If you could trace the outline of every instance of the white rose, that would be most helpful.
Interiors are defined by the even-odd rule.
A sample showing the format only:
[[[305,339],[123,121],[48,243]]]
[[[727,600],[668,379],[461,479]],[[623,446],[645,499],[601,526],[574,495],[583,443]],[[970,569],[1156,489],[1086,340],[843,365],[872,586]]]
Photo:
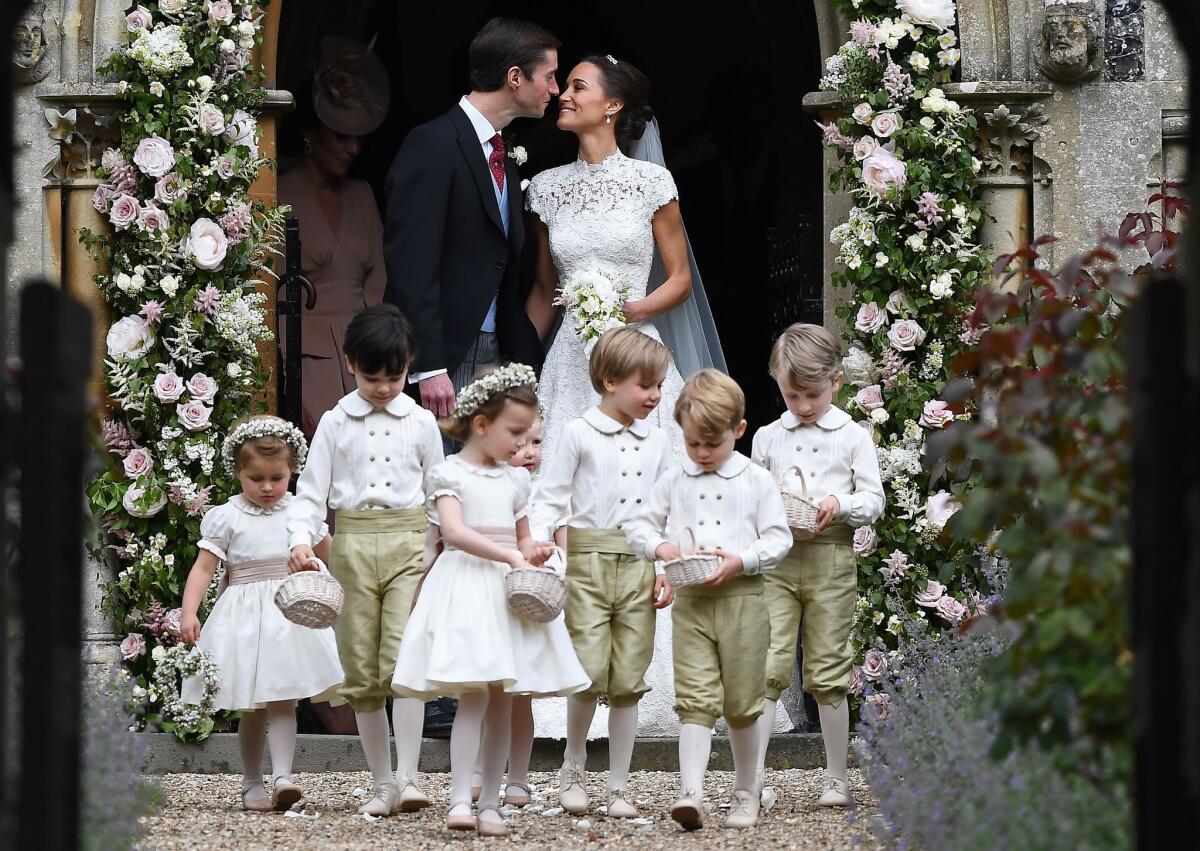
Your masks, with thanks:
[[[950,114],[957,114],[960,110],[960,106],[956,101],[950,100],[946,100],[943,109]]]
[[[134,517],[143,518],[151,517],[159,513],[166,504],[167,498],[165,494],[160,492],[158,496],[149,507],[143,508],[138,505],[138,501],[145,495],[146,490],[144,486],[134,482],[126,491],[122,499],[122,504],[128,514]]]
[[[169,275],[163,277],[159,283],[159,287],[164,294],[168,297],[173,297],[177,291],[179,286],[178,280],[175,276]]]
[[[240,365],[236,363],[229,363],[226,368],[227,374],[230,378],[238,378],[242,373],[242,369]]]
[[[891,112],[885,112],[874,117],[871,124],[872,131],[881,138],[887,138],[894,134],[902,125],[902,121],[897,113]]]
[[[914,595],[914,601],[920,606],[930,608],[936,606],[938,601],[943,595],[945,591],[945,587],[933,579],[927,580],[925,588]]]
[[[196,83],[202,92],[206,92],[212,89],[214,82],[212,77],[208,75],[202,75],[196,78]]]
[[[889,415],[886,409],[882,408],[877,408],[870,413],[870,417],[873,422],[879,425],[885,424],[889,419]]]
[[[853,549],[856,554],[861,557],[865,557],[872,554],[877,550],[879,542],[879,536],[871,526],[863,526],[857,528],[854,533],[853,540]]]
[[[117,361],[130,361],[144,356],[154,341],[153,333],[142,317],[134,315],[122,318],[111,326],[106,337],[107,352],[110,359]]]
[[[139,447],[130,451],[122,461],[125,473],[128,478],[139,478],[151,472],[154,466],[152,458],[146,449]]]
[[[864,412],[869,414],[884,405],[881,386],[877,384],[873,384],[862,388],[858,390],[854,397],[854,401],[858,408]]]
[[[862,162],[862,180],[865,185],[874,192],[881,195],[886,193],[893,185],[901,186],[907,182],[907,170],[904,162],[900,160],[886,147],[880,147],[875,150]]]
[[[256,26],[251,20],[244,20],[238,23],[237,29],[240,35],[244,37],[253,36],[256,31]]]
[[[156,178],[164,177],[175,165],[175,157],[173,149],[168,141],[156,135],[140,140],[133,157],[133,161],[143,173]]]
[[[853,150],[853,154],[856,160],[861,161],[865,159],[878,147],[878,143],[873,136],[862,136],[854,145]]]
[[[926,333],[915,320],[908,319],[901,319],[893,323],[888,331],[888,338],[893,348],[899,351],[912,351],[924,341]]]
[[[250,148],[253,157],[258,158],[258,149],[256,139],[257,124],[253,116],[243,110],[237,109],[226,126],[225,139],[232,145]]]
[[[857,331],[866,334],[873,334],[880,330],[887,323],[887,314],[881,310],[875,302],[867,302],[860,306],[856,316],[855,327]]]
[[[153,650],[151,654],[152,658],[155,662],[160,662],[165,658],[166,652],[165,648],[159,644]]]
[[[922,128],[928,131],[932,131],[936,125],[934,121],[930,116],[925,116],[920,119],[919,123]]]
[[[226,0],[218,0],[210,5],[208,14],[209,18],[210,26],[215,29],[222,25],[227,25],[233,22],[234,18],[234,14],[232,4]]]
[[[210,136],[216,136],[224,133],[226,127],[223,114],[220,109],[213,105],[206,103],[201,106],[198,116],[198,122],[202,130]]]
[[[217,159],[216,172],[221,179],[227,180],[233,177],[236,171],[236,164],[234,160],[227,156],[223,155]]]
[[[190,431],[200,431],[209,428],[212,409],[201,402],[193,400],[185,404],[176,405],[176,412],[181,424]]]
[[[187,382],[187,389],[192,399],[202,401],[207,403],[211,403],[217,392],[218,388],[216,381],[203,373],[197,373]]]
[[[906,243],[911,249],[918,252],[923,252],[926,248],[926,236],[924,232],[919,232],[907,238]]]
[[[865,125],[869,125],[872,119],[873,111],[869,104],[864,102],[857,105],[852,112],[852,117],[859,123]]]
[[[109,213],[110,221],[116,230],[125,230],[137,220],[141,207],[133,196],[126,194],[121,194],[113,200]]]
[[[177,402],[182,395],[185,388],[182,378],[172,371],[157,375],[153,387],[154,393],[160,402],[167,403]]]
[[[215,222],[207,218],[200,218],[192,226],[186,241],[186,252],[198,268],[211,271],[220,268],[225,258],[228,246],[228,240],[222,228]]]
[[[941,530],[953,515],[962,508],[962,503],[953,497],[953,495],[945,491],[939,491],[928,498],[925,509],[926,516],[932,525]]]
[[[898,0],[897,7],[913,21],[919,24],[930,26],[940,30],[947,30],[954,26],[955,20],[955,6],[953,0]]]
[[[233,40],[226,38],[220,42],[219,48],[222,53],[231,54],[237,50],[237,45]]]

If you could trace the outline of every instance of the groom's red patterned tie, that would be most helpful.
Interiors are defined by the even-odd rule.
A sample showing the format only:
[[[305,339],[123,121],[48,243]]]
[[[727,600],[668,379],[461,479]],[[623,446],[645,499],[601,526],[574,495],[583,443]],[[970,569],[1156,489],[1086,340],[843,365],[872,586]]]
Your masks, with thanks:
[[[505,147],[501,134],[497,133],[491,140],[492,150],[489,156],[489,167],[499,191],[503,194],[505,182]]]

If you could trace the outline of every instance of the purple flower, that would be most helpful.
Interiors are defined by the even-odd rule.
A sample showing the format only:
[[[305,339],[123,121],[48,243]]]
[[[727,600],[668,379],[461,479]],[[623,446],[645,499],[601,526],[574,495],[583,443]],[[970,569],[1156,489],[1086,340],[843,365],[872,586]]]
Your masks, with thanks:
[[[860,19],[852,24],[851,29],[851,34],[853,41],[865,45],[872,44],[876,30],[875,25],[869,21]]]
[[[101,427],[104,444],[107,450],[121,457],[125,457],[136,445],[131,434],[123,424],[110,420],[104,420]]]
[[[148,300],[141,308],[140,313],[144,318],[147,325],[156,324],[161,321],[164,314],[164,306],[159,302],[155,300]]]
[[[196,296],[194,306],[197,311],[207,315],[212,313],[219,303],[221,294],[211,283]]]

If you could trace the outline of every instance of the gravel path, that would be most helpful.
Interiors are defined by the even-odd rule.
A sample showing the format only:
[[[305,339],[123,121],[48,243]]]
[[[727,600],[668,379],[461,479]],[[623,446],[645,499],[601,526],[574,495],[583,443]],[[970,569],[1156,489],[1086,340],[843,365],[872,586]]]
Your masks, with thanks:
[[[702,831],[682,832],[666,813],[677,792],[677,775],[654,772],[634,772],[629,784],[644,823],[605,818],[596,808],[584,819],[556,813],[555,775],[533,772],[534,800],[532,807],[504,814],[513,834],[508,839],[482,840],[471,834],[455,834],[443,828],[449,775],[431,774],[425,780],[434,805],[417,815],[399,815],[370,822],[354,813],[370,779],[367,773],[296,774],[296,781],[308,794],[292,814],[250,814],[238,808],[239,776],[179,774],[160,777],[166,796],[162,811],[147,820],[147,834],[140,849],[321,849],[401,848],[414,849],[486,847],[559,848],[608,846],[614,848],[728,849],[765,848],[827,849],[876,848],[874,842],[864,841],[865,823],[874,813],[859,772],[851,771],[851,785],[860,806],[849,813],[818,808],[813,804],[821,791],[822,771],[769,771],[768,780],[779,800],[752,831],[725,830],[720,827],[733,777],[731,772],[709,772],[705,793],[712,810]],[[603,794],[604,772],[592,772],[587,784],[594,801]]]

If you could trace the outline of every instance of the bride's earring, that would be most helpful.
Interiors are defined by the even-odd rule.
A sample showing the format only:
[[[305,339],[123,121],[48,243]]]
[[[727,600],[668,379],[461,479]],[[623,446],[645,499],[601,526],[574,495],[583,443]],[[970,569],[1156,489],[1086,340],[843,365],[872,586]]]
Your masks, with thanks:
[[[306,137],[304,140],[303,149],[306,154],[311,154],[313,149],[312,144],[310,139]]]
[[[611,124],[612,117],[612,113],[606,113],[606,124]]]

